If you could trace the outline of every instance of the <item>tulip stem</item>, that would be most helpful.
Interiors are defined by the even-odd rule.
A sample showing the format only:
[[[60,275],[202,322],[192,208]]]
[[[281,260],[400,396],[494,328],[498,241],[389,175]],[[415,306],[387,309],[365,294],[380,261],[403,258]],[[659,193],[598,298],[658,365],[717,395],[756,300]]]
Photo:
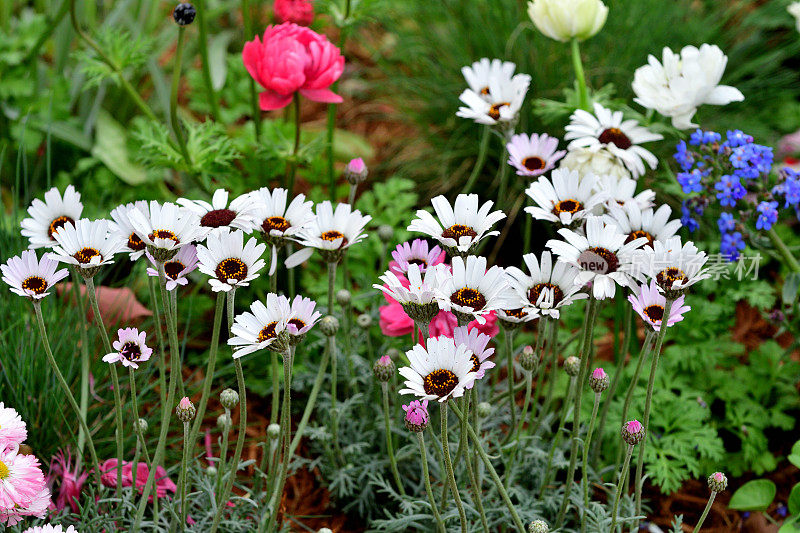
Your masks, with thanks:
[[[585,110],[590,110],[589,106],[588,91],[586,83],[584,70],[580,54],[579,42],[577,38],[573,38],[571,45],[573,67],[575,72],[578,94],[579,108]]]

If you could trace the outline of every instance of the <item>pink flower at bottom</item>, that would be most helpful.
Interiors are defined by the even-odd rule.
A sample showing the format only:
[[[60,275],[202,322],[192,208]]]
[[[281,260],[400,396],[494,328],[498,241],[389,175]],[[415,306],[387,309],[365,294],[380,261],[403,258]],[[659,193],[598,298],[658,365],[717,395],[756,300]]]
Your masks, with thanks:
[[[289,22],[304,26],[308,26],[313,22],[314,14],[313,0],[275,0],[273,4],[273,12],[280,23]]]
[[[163,498],[167,496],[169,492],[175,493],[177,489],[176,484],[167,477],[166,470],[161,466],[157,466],[155,471],[156,489],[156,497]],[[101,475],[101,482],[108,487],[116,487],[117,479],[117,460],[113,458],[105,461],[100,465]],[[136,490],[141,494],[144,490],[150,472],[147,464],[143,462],[139,462],[137,466],[136,475]],[[123,461],[122,474],[122,487],[129,487],[133,485],[133,467],[131,462]],[[152,502],[152,494],[148,501]]]
[[[23,508],[17,508],[0,511],[0,523],[6,523],[7,526],[13,526],[20,522],[27,517],[45,518],[49,507],[52,505],[50,491],[48,487],[44,486],[27,507]],[[37,531],[36,527],[25,531]]]
[[[59,451],[52,459],[50,467],[50,480],[54,479],[59,481],[58,494],[55,503],[55,507],[59,512],[69,505],[74,513],[78,513],[78,504],[82,491],[83,486],[88,476],[86,472],[80,473],[77,466],[73,467],[70,453],[65,455],[63,451]]]
[[[29,506],[46,485],[45,479],[38,460],[35,456],[18,454],[19,446],[14,445],[10,447],[0,451],[0,509],[12,509],[16,507],[25,508]]]

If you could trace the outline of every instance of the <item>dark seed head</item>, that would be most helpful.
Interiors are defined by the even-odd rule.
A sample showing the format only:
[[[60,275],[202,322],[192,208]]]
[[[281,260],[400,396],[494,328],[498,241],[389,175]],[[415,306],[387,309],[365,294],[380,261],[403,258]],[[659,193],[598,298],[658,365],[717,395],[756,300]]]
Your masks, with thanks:
[[[179,3],[174,9],[172,14],[175,22],[180,26],[185,26],[190,24],[194,21],[196,14],[196,9],[191,3]]]

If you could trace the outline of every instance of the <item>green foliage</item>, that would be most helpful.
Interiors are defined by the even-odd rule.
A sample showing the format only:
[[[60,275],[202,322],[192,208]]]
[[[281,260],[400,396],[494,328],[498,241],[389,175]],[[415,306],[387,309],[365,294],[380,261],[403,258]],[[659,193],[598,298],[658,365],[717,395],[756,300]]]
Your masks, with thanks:
[[[765,511],[772,502],[775,496],[777,489],[776,485],[771,481],[766,479],[758,479],[747,482],[743,485],[733,494],[729,503],[728,507],[732,509],[744,511]]]
[[[149,58],[152,51],[153,45],[152,40],[141,37],[134,37],[129,31],[111,26],[104,26],[96,36],[97,44],[106,56],[101,58],[94,50],[81,49],[76,52],[76,58],[80,65],[81,70],[86,76],[86,82],[85,89],[96,87],[107,80],[115,84],[119,83],[116,70],[134,72],[143,67]],[[117,70],[110,68],[109,61],[115,66]]]

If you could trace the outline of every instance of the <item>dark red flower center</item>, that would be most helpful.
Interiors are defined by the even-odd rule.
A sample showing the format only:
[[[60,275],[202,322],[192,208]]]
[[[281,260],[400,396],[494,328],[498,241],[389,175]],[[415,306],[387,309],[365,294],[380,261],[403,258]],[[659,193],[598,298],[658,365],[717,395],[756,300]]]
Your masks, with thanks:
[[[664,311],[664,307],[659,305],[651,305],[643,309],[644,314],[649,318],[651,322],[657,323],[663,320]]]
[[[463,307],[468,307],[474,310],[482,309],[486,304],[486,298],[478,291],[471,288],[461,288],[452,294],[450,298],[452,302]]]
[[[598,139],[601,143],[608,144],[614,144],[619,148],[625,150],[629,149],[633,144],[627,135],[626,135],[618,128],[608,128],[601,133]]]
[[[532,171],[541,170],[546,167],[546,161],[540,157],[536,156],[531,156],[523,159],[522,164],[527,170]]]
[[[41,294],[47,289],[48,285],[45,279],[39,276],[31,276],[22,281],[21,287],[25,290],[31,291],[36,294]]]
[[[433,395],[439,397],[443,397],[450,393],[458,384],[458,379],[455,373],[450,370],[442,369],[437,369],[427,375],[423,379],[423,387],[426,394]]]
[[[457,242],[461,236],[468,236],[472,238],[477,237],[477,232],[471,227],[464,225],[460,224],[456,224],[445,229],[442,233],[442,238],[450,238],[455,239]]]
[[[236,218],[237,214],[233,210],[227,209],[217,209],[208,212],[200,219],[201,226],[214,228],[227,226]]]
[[[137,251],[143,250],[145,248],[145,244],[137,234],[134,232],[130,234],[127,242],[127,246],[130,250]]]
[[[263,342],[276,337],[277,335],[276,330],[277,322],[271,322],[260,331],[258,337],[258,342]]]
[[[495,120],[499,120],[500,116],[500,109],[505,106],[509,106],[511,104],[508,102],[501,102],[492,105],[487,113],[491,118]]]
[[[122,347],[119,352],[126,360],[134,362],[139,360],[142,354],[140,345],[138,343],[131,341],[125,343]]]
[[[56,231],[64,226],[69,223],[74,224],[74,220],[67,216],[60,216],[53,220],[50,224],[48,228],[48,236],[53,240],[54,240],[53,236]]]
[[[85,247],[72,255],[80,264],[85,264],[90,262],[93,257],[100,256],[99,251],[94,248],[89,247]]]
[[[262,224],[262,229],[264,233],[269,234],[271,230],[276,230],[282,233],[289,229],[291,226],[290,222],[283,217],[279,216],[273,216],[265,219]]]
[[[233,279],[237,281],[242,281],[247,277],[248,271],[247,265],[240,258],[228,258],[221,261],[215,269],[215,274],[218,279],[223,280],[228,280]]]
[[[557,216],[563,213],[567,213],[574,214],[583,209],[583,204],[577,200],[571,199],[567,199],[561,201],[554,205],[552,212]]]
[[[178,279],[179,275],[185,267],[182,262],[175,260],[169,261],[164,264],[165,274],[174,280]]]

